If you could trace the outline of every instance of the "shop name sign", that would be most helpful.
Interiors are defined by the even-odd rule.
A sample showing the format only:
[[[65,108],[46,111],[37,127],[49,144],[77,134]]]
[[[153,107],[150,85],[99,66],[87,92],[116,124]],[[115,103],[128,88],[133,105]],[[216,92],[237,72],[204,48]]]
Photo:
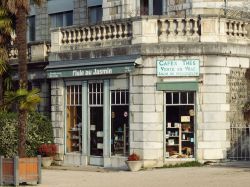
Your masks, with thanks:
[[[82,70],[73,70],[73,75],[72,75],[73,77],[82,76],[97,75],[101,75],[112,74],[112,69],[110,68],[106,68],[104,69],[98,69]]]
[[[199,76],[199,60],[158,60],[157,63],[157,76],[195,76]]]
[[[131,66],[127,66],[123,67],[116,67],[104,68],[78,69],[72,69],[60,70],[62,71],[57,70],[53,71],[49,70],[47,73],[48,78],[52,78],[69,77],[76,77],[89,76],[102,75],[106,75],[122,73],[129,73],[134,68]]]

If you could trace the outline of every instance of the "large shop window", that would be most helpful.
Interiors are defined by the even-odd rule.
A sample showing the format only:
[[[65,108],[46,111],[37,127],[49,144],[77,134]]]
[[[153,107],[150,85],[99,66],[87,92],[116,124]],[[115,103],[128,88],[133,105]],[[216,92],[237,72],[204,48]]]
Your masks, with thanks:
[[[67,146],[66,148],[67,152],[81,152],[82,144],[82,86],[80,85],[72,85],[67,87],[67,130],[66,135],[67,133]]]
[[[127,156],[129,152],[129,115],[128,117],[129,111],[129,94],[128,90],[115,90],[111,91],[111,151],[112,155],[116,155]]]
[[[90,155],[95,156],[103,156],[103,134],[104,136],[103,129],[103,83],[89,83],[88,93],[89,97],[90,117]]]
[[[166,140],[166,158],[194,158],[194,144],[195,138],[194,133],[195,129],[194,125],[195,121],[195,92],[166,92],[166,136],[165,134]]]

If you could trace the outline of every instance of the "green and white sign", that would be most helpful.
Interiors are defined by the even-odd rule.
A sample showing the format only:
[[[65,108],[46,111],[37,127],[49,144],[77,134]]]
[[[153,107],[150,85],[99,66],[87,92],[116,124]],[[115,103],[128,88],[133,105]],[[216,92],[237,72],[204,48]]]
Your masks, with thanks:
[[[199,60],[157,60],[157,76],[195,76],[199,76],[199,69],[200,65]]]
[[[89,68],[83,68],[69,69],[65,69],[57,70],[59,69],[53,70],[48,70],[47,73],[47,77],[50,78],[54,78],[71,77],[75,77],[94,76],[103,75],[118,74],[127,73],[131,72],[134,68],[134,67],[133,63],[132,65],[120,66],[103,67],[99,67],[93,68],[95,67]]]

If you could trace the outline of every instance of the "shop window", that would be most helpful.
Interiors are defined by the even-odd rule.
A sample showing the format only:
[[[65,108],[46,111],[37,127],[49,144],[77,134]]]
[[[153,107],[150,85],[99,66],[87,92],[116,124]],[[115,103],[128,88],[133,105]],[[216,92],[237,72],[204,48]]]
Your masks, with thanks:
[[[90,83],[88,89],[89,100],[90,114],[90,155],[95,156],[103,156],[103,83]]]
[[[66,147],[66,151],[69,152],[81,152],[82,148],[82,86],[80,85],[69,85],[71,86],[67,86],[67,106],[66,104],[67,112],[67,137],[66,142],[67,140]]]
[[[89,16],[89,24],[96,24],[101,22],[102,21],[103,11],[102,6],[93,6],[88,8]]]
[[[73,11],[66,11],[68,12],[63,12],[52,14],[50,14],[51,24],[52,29],[54,27],[60,27],[69,26],[73,25]]]
[[[35,41],[35,36],[36,32],[34,31],[36,31],[35,20],[35,16],[31,16],[29,17],[28,18],[28,40],[31,41]]]
[[[129,152],[129,102],[129,94],[128,90],[115,90],[111,91],[111,151],[112,155],[114,155],[127,156]]]
[[[166,158],[194,158],[194,144],[195,132],[194,134],[195,129],[194,125],[195,121],[195,92],[167,92],[166,95],[166,106],[165,104],[166,110]]]

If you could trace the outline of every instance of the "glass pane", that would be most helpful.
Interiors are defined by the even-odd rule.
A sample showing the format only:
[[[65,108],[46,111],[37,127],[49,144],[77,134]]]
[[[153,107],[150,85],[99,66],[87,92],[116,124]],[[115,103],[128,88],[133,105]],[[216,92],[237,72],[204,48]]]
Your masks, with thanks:
[[[162,15],[162,6],[163,8],[162,0],[154,0],[153,3],[153,15]]]
[[[111,103],[114,104],[115,104],[115,92],[113,90],[111,93]]]
[[[166,104],[172,104],[172,93],[168,92],[166,94]]]
[[[65,15],[65,26],[69,26],[73,25],[73,11],[69,11],[71,12],[66,12]]]
[[[194,104],[194,92],[188,92],[188,103],[190,104]]]
[[[174,92],[173,95],[173,104],[179,104],[179,92]]]
[[[181,104],[187,104],[187,92],[181,92]]]
[[[125,91],[121,91],[121,104],[125,104]]]
[[[90,110],[90,154],[96,156],[102,156],[103,154],[103,108],[101,107],[91,107]]]
[[[128,112],[129,107],[127,106],[112,106],[111,111],[112,109],[111,122],[111,151],[112,155],[119,155],[123,156],[128,155],[129,149],[129,119]]]
[[[63,25],[63,14],[61,13],[59,14],[57,14],[56,17],[56,27],[62,27]]]
[[[116,104],[120,104],[121,103],[120,92],[116,92]]]
[[[126,104],[129,104],[129,93],[130,92],[126,91]]]

